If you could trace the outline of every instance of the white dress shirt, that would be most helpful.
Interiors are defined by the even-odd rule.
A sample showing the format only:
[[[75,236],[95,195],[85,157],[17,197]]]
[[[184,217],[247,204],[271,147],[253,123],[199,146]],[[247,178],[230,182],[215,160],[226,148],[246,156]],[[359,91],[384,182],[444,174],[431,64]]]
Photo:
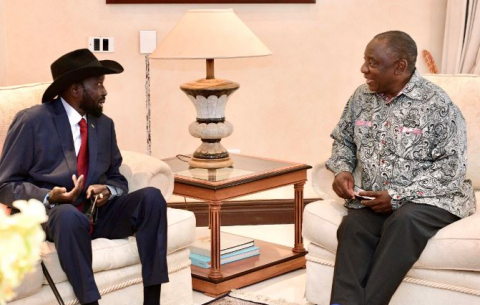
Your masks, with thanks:
[[[81,145],[81,137],[79,121],[83,118],[86,120],[88,127],[88,122],[87,115],[82,116],[70,105],[61,97],[61,101],[66,111],[71,128],[75,150],[77,158]],[[123,190],[120,189],[113,186],[107,185],[107,186],[110,191],[111,195],[109,199],[111,199],[122,194]]]
[[[66,111],[71,128],[74,143],[75,151],[77,158],[80,149],[81,143],[81,138],[79,122],[83,117],[87,122],[87,126],[88,124],[87,115],[82,116],[70,105],[62,98],[61,99],[62,103]]]

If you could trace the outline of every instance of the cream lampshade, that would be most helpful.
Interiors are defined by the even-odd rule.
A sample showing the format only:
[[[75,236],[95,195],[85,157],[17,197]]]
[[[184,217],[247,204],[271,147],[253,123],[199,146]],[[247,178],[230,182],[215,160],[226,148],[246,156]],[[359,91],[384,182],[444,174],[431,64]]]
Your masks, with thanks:
[[[189,10],[149,57],[153,59],[206,59],[206,78],[181,85],[180,89],[186,93],[196,108],[197,118],[188,128],[191,135],[202,140],[202,144],[198,147],[189,163],[192,167],[203,168],[218,168],[231,166],[233,162],[229,157],[228,151],[220,144],[221,139],[230,135],[233,131],[233,125],[225,119],[225,106],[230,95],[239,88],[239,84],[228,80],[216,79],[214,75],[214,59],[252,57],[271,55],[272,53],[238,17],[231,9],[220,9],[216,10]]]

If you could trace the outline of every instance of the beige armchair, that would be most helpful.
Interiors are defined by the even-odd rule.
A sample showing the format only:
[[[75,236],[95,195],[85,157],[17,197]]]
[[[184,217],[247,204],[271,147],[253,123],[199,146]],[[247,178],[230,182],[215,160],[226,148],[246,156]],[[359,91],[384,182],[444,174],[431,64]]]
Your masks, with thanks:
[[[143,290],[141,274],[141,268],[135,238],[131,237],[127,239],[114,240],[100,239],[94,240],[92,244],[93,252],[93,268],[97,284],[102,295],[101,304],[132,305],[143,304]],[[196,221],[192,212],[168,208],[168,238],[167,259],[170,282],[162,286],[161,304],[176,305],[193,305],[192,282],[188,246],[194,241]],[[160,189],[166,200],[170,197],[173,191],[173,171],[162,161],[146,155],[134,152],[122,151],[124,161],[120,170],[128,180],[131,191],[147,186],[154,186]],[[8,128],[15,114],[20,110],[40,103],[42,94],[50,83],[43,83],[0,88],[0,153],[2,148]],[[56,304],[56,300],[54,295],[43,276],[41,268],[39,266],[35,271],[27,276],[17,290],[17,296],[9,305],[46,305]],[[78,304],[65,274],[60,266],[54,244],[49,242],[44,242],[41,251],[42,259],[66,305]]]
[[[428,243],[426,248],[419,259],[407,275],[392,299],[391,304],[398,305],[410,304],[427,305],[480,304],[480,138],[480,76],[466,75],[428,75],[426,78],[439,85],[447,92],[454,102],[461,110],[467,122],[468,144],[468,166],[467,178],[471,179],[476,192],[477,204],[477,212],[471,216],[456,222],[439,231]],[[336,196],[331,187],[334,175],[324,167],[324,163],[314,167],[312,181],[314,187],[319,196],[324,199],[310,204],[306,207],[304,215],[303,237],[311,242],[308,247],[307,264],[306,297],[309,302],[320,305],[329,304],[336,250],[337,246],[336,231],[347,210],[343,206],[343,200]]]

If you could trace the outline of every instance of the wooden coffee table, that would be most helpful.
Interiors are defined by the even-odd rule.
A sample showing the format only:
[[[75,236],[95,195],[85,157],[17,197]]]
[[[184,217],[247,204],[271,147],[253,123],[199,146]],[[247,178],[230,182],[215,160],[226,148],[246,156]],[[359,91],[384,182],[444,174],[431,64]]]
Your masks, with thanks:
[[[210,269],[204,269],[192,265],[193,288],[213,296],[217,296],[233,289],[243,287],[282,274],[305,267],[305,250],[303,243],[302,234],[303,207],[304,209],[303,190],[307,177],[307,171],[311,166],[304,164],[269,159],[235,154],[230,155],[234,162],[232,167],[211,170],[195,168],[189,168],[188,163],[175,157],[164,160],[172,169],[175,174],[174,194],[202,200],[209,203],[209,226],[211,230],[211,246],[212,260]],[[295,245],[291,248],[255,239],[255,245],[260,248],[260,255],[220,266],[220,214],[222,205],[227,200],[242,196],[285,186],[293,184],[295,195]]]

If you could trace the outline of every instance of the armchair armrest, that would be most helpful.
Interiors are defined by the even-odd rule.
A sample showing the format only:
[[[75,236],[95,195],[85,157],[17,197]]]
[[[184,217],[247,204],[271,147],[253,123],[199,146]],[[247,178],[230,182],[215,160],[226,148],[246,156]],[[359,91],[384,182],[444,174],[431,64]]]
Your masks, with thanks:
[[[343,199],[342,199],[336,195],[332,188],[332,183],[334,179],[334,175],[331,171],[327,169],[324,161],[314,166],[312,173],[312,185],[315,191],[322,199],[343,202]]]
[[[130,191],[134,191],[144,187],[151,186],[158,188],[167,202],[173,192],[174,182],[174,174],[170,167],[163,161],[141,153],[129,151],[121,151],[121,152],[123,158],[123,162],[120,168],[120,172],[125,176],[128,181]]]

